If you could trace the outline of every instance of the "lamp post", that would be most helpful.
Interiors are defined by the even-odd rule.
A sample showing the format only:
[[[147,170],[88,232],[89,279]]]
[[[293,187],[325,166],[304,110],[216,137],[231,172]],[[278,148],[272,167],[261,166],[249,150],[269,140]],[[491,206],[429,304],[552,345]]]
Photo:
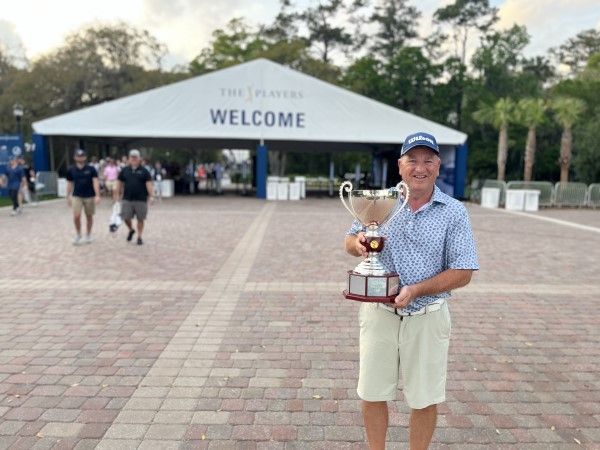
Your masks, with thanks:
[[[17,128],[17,133],[20,137],[21,135],[21,121],[23,114],[23,109],[22,105],[18,104],[14,104],[13,109],[13,114],[16,120]]]

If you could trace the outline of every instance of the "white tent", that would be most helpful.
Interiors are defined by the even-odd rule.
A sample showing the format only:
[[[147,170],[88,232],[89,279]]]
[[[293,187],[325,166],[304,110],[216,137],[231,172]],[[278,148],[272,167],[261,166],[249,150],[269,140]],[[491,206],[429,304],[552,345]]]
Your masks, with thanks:
[[[464,143],[467,137],[464,133],[389,106],[264,59],[259,59],[246,63],[108,102],[39,121],[33,124],[34,131],[42,135],[136,139],[198,139],[234,142],[245,141],[280,141],[370,144],[401,144],[407,135],[416,131],[424,131],[435,135],[440,144],[454,146]]]
[[[267,149],[333,151],[338,150],[397,151],[407,135],[419,131],[429,132],[435,136],[440,144],[444,175],[438,179],[438,185],[458,197],[462,197],[466,172],[466,134],[445,126],[389,106],[264,59],[256,60],[108,102],[39,121],[32,124],[41,147],[48,136],[65,136],[126,146],[199,146],[256,149],[257,196],[265,197],[267,172]],[[381,160],[374,161],[373,173],[382,173]]]

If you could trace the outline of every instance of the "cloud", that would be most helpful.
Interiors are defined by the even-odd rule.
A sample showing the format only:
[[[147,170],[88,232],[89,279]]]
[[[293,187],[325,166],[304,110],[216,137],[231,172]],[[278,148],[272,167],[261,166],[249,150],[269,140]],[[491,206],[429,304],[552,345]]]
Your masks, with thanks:
[[[500,19],[499,28],[508,28],[514,24],[525,25],[531,37],[531,42],[525,52],[530,55],[537,55],[546,53],[549,48],[557,46],[563,43],[569,38],[586,29],[600,27],[600,8],[597,0],[555,0],[551,2],[544,0],[507,0],[501,5],[499,13]]]
[[[21,38],[17,31],[15,26],[13,23],[6,20],[0,19],[0,51],[7,56],[12,59],[17,63],[21,63],[26,61],[25,49]]]
[[[271,21],[279,10],[279,0],[265,0],[258,2],[250,2],[243,0],[143,0],[143,13],[139,24],[146,27],[160,40],[168,45],[171,54],[170,59],[182,63],[187,63],[199,54],[201,50],[209,44],[212,33],[215,29],[224,27],[226,23],[235,17],[245,17],[250,24],[263,23]]]

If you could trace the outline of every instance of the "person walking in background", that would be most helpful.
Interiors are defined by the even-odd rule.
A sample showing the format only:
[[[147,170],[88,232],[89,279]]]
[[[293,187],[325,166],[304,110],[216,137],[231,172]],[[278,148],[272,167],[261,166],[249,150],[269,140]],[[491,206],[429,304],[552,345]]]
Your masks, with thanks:
[[[91,162],[88,164],[90,165],[95,169],[97,173],[100,173],[100,163],[98,159],[98,157],[94,156],[91,158]]]
[[[162,201],[162,181],[166,175],[166,170],[163,168],[161,162],[157,161],[152,169],[151,173],[154,185],[155,196],[157,196],[159,201]]]
[[[21,211],[25,203],[31,204],[31,200],[30,193],[28,187],[30,186],[26,183],[20,187],[18,195],[18,204]],[[29,170],[29,168],[23,155],[17,156],[18,163],[23,170],[26,177]]]
[[[67,175],[67,202],[69,207],[72,207],[74,224],[76,231],[76,235],[73,241],[74,246],[83,243],[90,244],[92,241],[91,233],[93,224],[93,216],[95,213],[95,206],[100,200],[100,189],[98,175],[97,171],[92,165],[86,164],[86,154],[84,150],[78,148],[74,155],[75,165],[68,168]],[[86,217],[86,234],[82,242],[81,225],[81,217],[82,209],[85,213]]]
[[[206,169],[204,165],[205,164],[199,164],[197,168],[198,186],[198,191],[201,191],[203,183],[206,187]]]
[[[139,150],[132,149],[129,153],[129,165],[122,169],[118,177],[117,198],[121,198],[121,216],[129,230],[126,241],[130,242],[135,234],[132,224],[132,220],[135,215],[137,221],[137,244],[142,246],[143,242],[142,235],[144,228],[144,223],[147,217],[148,203],[153,202],[153,189],[151,176],[147,169],[141,166],[141,159]]]
[[[38,203],[38,198],[37,194],[36,189],[37,174],[32,164],[27,170],[26,173],[28,188],[29,194],[30,192],[30,197],[31,205],[36,206]]]
[[[112,198],[113,198],[117,183],[117,178],[119,173],[119,169],[115,162],[112,158],[107,158],[107,162],[104,168],[103,173],[107,194]]]
[[[14,216],[21,213],[22,209],[19,203],[19,192],[27,184],[26,175],[22,167],[19,163],[18,157],[14,156],[10,158],[10,162],[6,170],[7,182],[7,187],[12,203],[13,208],[10,215]]]
[[[221,163],[221,162],[217,162],[214,166],[213,171],[214,171],[215,189],[215,193],[218,195],[222,194],[222,189],[223,167]]]
[[[106,194],[107,190],[105,181],[104,170],[107,164],[105,159],[100,159],[97,170],[101,195]]]
[[[206,165],[206,170],[207,176],[206,189],[208,193],[212,193],[214,186],[215,181],[214,178],[213,164],[211,163],[210,163]]]

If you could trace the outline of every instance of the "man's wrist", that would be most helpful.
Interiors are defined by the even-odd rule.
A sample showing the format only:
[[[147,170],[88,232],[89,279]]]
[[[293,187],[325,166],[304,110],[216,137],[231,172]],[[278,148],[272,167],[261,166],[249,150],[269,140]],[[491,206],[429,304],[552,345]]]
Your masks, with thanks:
[[[412,299],[411,300],[411,301],[417,298],[422,296],[420,284],[418,282],[417,284],[409,285],[410,290]]]

